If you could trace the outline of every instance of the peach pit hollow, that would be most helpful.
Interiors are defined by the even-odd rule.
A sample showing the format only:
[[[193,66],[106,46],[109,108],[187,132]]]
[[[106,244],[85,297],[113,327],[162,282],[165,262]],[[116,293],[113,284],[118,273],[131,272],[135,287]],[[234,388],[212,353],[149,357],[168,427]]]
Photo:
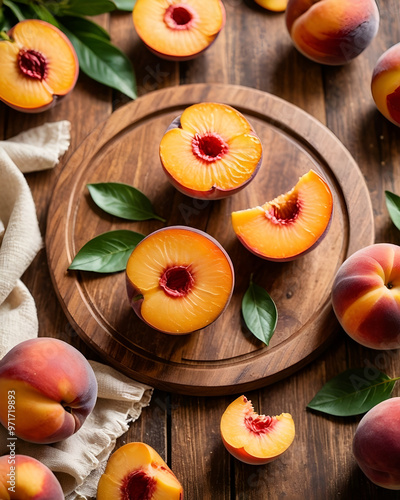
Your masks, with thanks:
[[[198,17],[196,12],[190,5],[186,4],[176,4],[174,5],[170,5],[165,12],[164,19],[165,24],[172,30],[188,30],[192,28],[196,22]]]
[[[186,296],[190,291],[194,283],[194,278],[189,269],[189,266],[173,266],[166,269],[163,273],[159,281],[160,286],[169,297],[177,298]]]
[[[156,487],[156,480],[143,470],[135,470],[130,473],[124,480],[120,488],[122,496],[121,495],[121,500],[151,500],[151,499]]]
[[[286,224],[292,223],[297,219],[300,212],[300,202],[296,193],[295,194],[292,189],[289,193],[280,196],[274,200],[268,203],[265,211],[265,215],[272,223],[277,224],[285,225]]]
[[[192,140],[192,150],[194,155],[198,158],[208,163],[211,163],[222,158],[228,151],[229,147],[225,140],[218,134],[214,132],[208,132],[204,134],[195,134]]]
[[[18,54],[18,66],[21,72],[26,76],[40,81],[44,80],[47,76],[48,72],[48,65],[46,57],[40,52],[33,49],[21,49]]]

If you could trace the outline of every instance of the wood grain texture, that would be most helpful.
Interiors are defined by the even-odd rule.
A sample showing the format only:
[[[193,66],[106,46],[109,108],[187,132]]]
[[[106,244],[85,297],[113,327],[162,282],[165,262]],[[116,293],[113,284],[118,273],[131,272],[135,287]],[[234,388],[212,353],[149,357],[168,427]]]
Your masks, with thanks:
[[[217,431],[220,417],[234,395],[227,397],[187,397],[156,391],[151,404],[118,442],[117,447],[129,441],[142,440],[153,445],[168,462],[185,487],[185,498],[192,500],[301,500],[356,500],[400,500],[400,493],[379,488],[368,481],[357,466],[351,454],[351,442],[359,417],[344,419],[330,417],[306,410],[306,405],[325,382],[347,368],[362,367],[369,371],[374,365],[392,376],[399,375],[400,353],[372,351],[357,345],[338,328],[334,343],[314,361],[290,376],[263,389],[245,393],[260,411],[271,414],[291,410],[296,424],[296,438],[290,449],[277,461],[262,467],[247,466],[231,458],[223,447]],[[256,5],[253,0],[224,0],[228,22],[214,45],[197,60],[179,64],[160,60],[149,53],[130,30],[132,21],[129,13],[101,17],[100,22],[110,30],[114,41],[126,50],[134,65],[140,95],[181,83],[224,83],[250,86],[276,95],[300,107],[328,126],[343,143],[357,162],[366,180],[372,202],[377,240],[400,244],[400,234],[389,220],[382,193],[388,189],[400,194],[400,130],[386,121],[375,108],[370,95],[370,71],[381,53],[400,39],[400,13],[398,0],[378,0],[381,17],[380,29],[371,46],[358,58],[342,68],[323,67],[308,60],[295,50],[285,29],[284,14],[271,13]],[[34,197],[43,235],[45,236],[48,204],[56,181],[67,160],[86,136],[115,109],[130,101],[124,95],[108,90],[82,75],[73,93],[57,107],[39,115],[28,115],[11,110],[0,104],[1,138],[7,138],[31,126],[59,119],[69,119],[72,124],[72,145],[61,164],[52,171],[27,175]],[[22,278],[36,299],[41,335],[59,337],[72,343],[91,359],[98,357],[77,335],[69,323],[54,292],[46,259],[46,249],[43,249]],[[400,396],[398,384],[393,393]],[[220,472],[219,478],[210,467]]]
[[[314,357],[326,344],[335,326],[330,304],[331,283],[341,263],[354,251],[373,242],[374,228],[371,206],[365,183],[356,164],[336,138],[318,122],[298,108],[269,94],[238,86],[196,84],[155,92],[121,108],[87,138],[67,163],[55,187],[48,217],[47,255],[54,284],[64,309],[80,336],[111,364],[135,378],[160,388],[193,395],[225,394],[260,387],[288,375]],[[233,298],[226,312],[212,325],[192,335],[175,337],[156,332],[142,323],[131,310],[126,298],[124,273],[99,277],[92,273],[66,272],[75,254],[90,239],[109,230],[128,227],[146,235],[162,226],[157,220],[132,224],[104,214],[95,207],[87,192],[87,183],[106,182],[127,182],[149,195],[157,212],[167,220],[167,225],[187,225],[206,231],[220,242],[231,256],[237,276]],[[160,166],[157,146],[169,123],[189,105],[201,101],[225,102],[235,107],[249,119],[264,145],[263,163],[260,172],[248,187],[236,195],[217,203],[205,202],[185,197],[171,187]],[[239,244],[230,224],[231,211],[259,205],[291,189],[300,176],[312,168],[322,174],[330,184],[334,199],[334,212],[329,231],[321,244],[312,252],[291,263],[270,263],[252,256]],[[277,329],[268,347],[253,338],[241,324],[241,302],[252,273],[259,284],[267,289],[276,302],[279,313]]]

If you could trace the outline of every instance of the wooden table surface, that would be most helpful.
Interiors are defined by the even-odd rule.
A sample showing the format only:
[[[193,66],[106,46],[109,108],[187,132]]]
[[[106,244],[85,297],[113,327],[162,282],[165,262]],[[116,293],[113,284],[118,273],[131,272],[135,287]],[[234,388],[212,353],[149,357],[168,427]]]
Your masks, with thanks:
[[[164,457],[183,485],[188,500],[343,499],[398,499],[400,494],[374,486],[362,473],[356,464],[351,451],[352,438],[360,417],[334,418],[306,410],[306,405],[326,381],[348,368],[375,366],[393,377],[400,374],[400,352],[380,352],[360,347],[339,330],[335,342],[315,360],[288,378],[262,389],[246,394],[259,412],[268,414],[291,413],[296,424],[296,438],[290,449],[278,460],[265,466],[245,465],[231,458],[221,443],[219,428],[222,413],[235,396],[203,397],[182,396],[156,390],[150,405],[119,441],[118,446],[130,441],[143,441],[152,446]],[[109,30],[114,43],[123,50],[133,62],[140,96],[158,89],[189,83],[227,83],[251,87],[274,94],[298,106],[329,127],[348,149],[358,164],[367,182],[374,211],[376,242],[400,243],[400,235],[389,219],[384,198],[386,188],[400,195],[400,130],[383,118],[376,109],[370,93],[371,74],[376,61],[383,51],[400,41],[400,6],[398,0],[378,0],[381,16],[379,33],[370,46],[355,60],[344,67],[324,67],[306,59],[294,49],[284,24],[284,14],[269,13],[250,0],[224,0],[228,18],[225,27],[212,47],[196,60],[180,63],[163,61],[150,53],[137,38],[129,12],[99,16],[96,20]],[[55,170],[26,175],[36,204],[42,234],[46,235],[46,218],[53,187],[69,157],[95,126],[109,117],[112,112],[129,102],[129,98],[94,82],[82,74],[73,92],[59,105],[44,113],[32,115],[20,113],[0,105],[0,137],[6,139],[30,127],[67,118],[72,124],[72,142],[69,150]],[[70,326],[53,290],[44,247],[22,278],[36,299],[41,336],[57,337],[74,345],[90,359],[98,359]],[[396,386],[393,395],[400,395],[400,388]]]

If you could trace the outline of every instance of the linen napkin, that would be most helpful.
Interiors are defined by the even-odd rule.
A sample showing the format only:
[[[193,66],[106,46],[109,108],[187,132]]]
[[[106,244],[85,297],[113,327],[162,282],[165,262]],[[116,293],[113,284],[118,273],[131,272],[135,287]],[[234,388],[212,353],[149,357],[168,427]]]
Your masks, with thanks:
[[[38,320],[34,300],[20,278],[43,245],[33,199],[23,173],[53,168],[69,147],[70,139],[70,123],[65,120],[39,126],[22,133],[6,141],[0,141],[0,360],[14,345],[38,335]],[[16,453],[32,456],[47,465],[58,477],[68,500],[85,499],[96,494],[98,480],[105,467],[109,455],[115,445],[116,439],[129,429],[129,424],[139,417],[143,407],[150,403],[152,388],[134,381],[108,366],[90,360],[96,376],[99,389],[97,402],[92,413],[78,432],[62,442],[51,445],[38,445],[25,442],[19,439],[16,443]],[[0,454],[7,454],[7,430],[0,425]]]

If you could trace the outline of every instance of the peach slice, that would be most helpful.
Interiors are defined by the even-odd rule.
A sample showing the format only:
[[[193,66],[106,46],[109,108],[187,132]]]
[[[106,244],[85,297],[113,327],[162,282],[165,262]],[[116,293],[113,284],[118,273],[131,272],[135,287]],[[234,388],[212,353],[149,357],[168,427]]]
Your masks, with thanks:
[[[250,209],[232,212],[232,223],[234,231],[241,242],[246,248],[256,255],[267,260],[278,261],[287,261],[292,260],[314,249],[320,242],[327,231],[331,219],[333,208],[333,199],[331,191],[327,183],[315,171],[311,170],[301,177],[293,189],[286,193],[263,205]]]
[[[245,187],[255,176],[259,169],[262,159],[262,145],[248,121],[241,113],[230,106],[223,104],[208,102],[193,105],[185,109],[181,116],[175,119],[165,133],[160,144],[160,157],[162,165],[171,183],[181,192],[192,197],[202,199],[219,199],[232,195]]]
[[[251,403],[243,394],[230,404],[222,416],[221,420],[220,429],[223,442],[226,448],[234,457],[243,462],[252,465],[265,464],[274,460],[287,450],[294,440],[295,434],[295,428],[293,420],[290,414],[286,413],[276,416],[266,416],[255,413]]]
[[[12,447],[10,447],[10,454],[0,457],[0,500],[64,500],[64,495],[61,486],[55,476],[49,468],[37,460],[29,456],[11,453]],[[8,443],[12,446],[13,440]]]
[[[281,12],[285,11],[286,8],[288,3],[288,0],[255,0],[255,2],[265,9],[276,12]]]
[[[174,474],[157,452],[147,444],[139,442],[132,442],[123,446],[113,453],[108,461],[105,471],[99,481],[96,500],[183,500],[183,488]]]
[[[126,270],[128,298],[132,307],[141,319],[154,329],[170,334],[186,334],[205,327],[212,323],[224,310],[230,301],[234,284],[234,273],[231,261],[227,253],[216,240],[204,232],[191,228],[180,226],[171,226],[151,233],[136,246],[128,261]]]
[[[382,54],[375,65],[372,77],[371,86],[372,96],[379,111],[389,120],[396,125],[400,127],[400,43],[397,43]]]
[[[158,56],[168,60],[183,61],[196,57],[208,48],[214,41],[225,24],[225,10],[221,0],[137,0],[133,10],[133,22],[137,34],[149,49]]]
[[[6,104],[18,110],[28,112],[36,112],[43,111],[55,104],[58,99],[68,94],[74,87],[78,77],[79,65],[75,51],[70,41],[57,27],[40,20],[32,19],[22,21],[15,25],[9,32],[10,40],[0,40],[0,99]]]

